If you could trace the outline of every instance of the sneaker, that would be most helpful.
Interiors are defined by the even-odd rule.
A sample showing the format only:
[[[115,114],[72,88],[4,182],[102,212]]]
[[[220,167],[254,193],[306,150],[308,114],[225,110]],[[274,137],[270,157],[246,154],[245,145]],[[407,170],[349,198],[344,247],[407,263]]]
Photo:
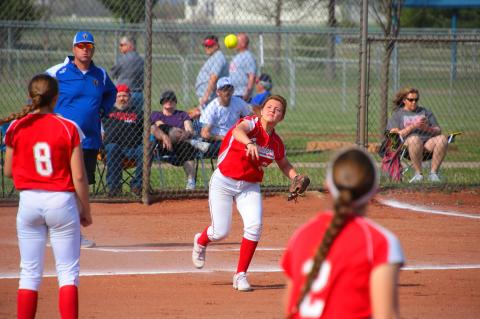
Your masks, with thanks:
[[[195,190],[196,186],[196,183],[194,179],[188,179],[187,182],[186,186],[186,190]]]
[[[423,181],[423,175],[418,173],[417,172],[409,182],[410,183],[418,183]]]
[[[203,245],[198,244],[198,238],[202,235],[198,232],[194,237],[193,249],[192,254],[192,260],[195,267],[199,269],[203,268],[205,263],[206,250],[206,246],[201,246]]]
[[[208,150],[210,146],[210,143],[201,141],[200,140],[192,139],[191,138],[190,143],[191,145],[198,149],[203,153],[206,153]]]
[[[251,291],[252,289],[250,285],[247,280],[247,277],[245,272],[241,272],[236,274],[235,274],[233,278],[233,288],[240,291]]]
[[[439,177],[436,173],[431,172],[429,175],[429,181],[433,183],[437,183],[441,182],[440,178]]]
[[[86,238],[82,235],[81,236],[81,247],[84,248],[91,248],[96,246],[96,243],[92,240],[90,240]]]

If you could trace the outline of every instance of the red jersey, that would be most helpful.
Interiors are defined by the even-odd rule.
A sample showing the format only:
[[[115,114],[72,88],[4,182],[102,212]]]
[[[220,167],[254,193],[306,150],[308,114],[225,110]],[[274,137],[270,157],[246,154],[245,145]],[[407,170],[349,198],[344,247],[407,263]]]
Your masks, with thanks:
[[[277,161],[285,158],[285,147],[281,139],[274,131],[269,135],[262,126],[259,117],[255,116],[248,116],[238,121],[227,133],[222,143],[220,148],[217,166],[223,175],[237,180],[241,180],[249,182],[260,182],[263,180],[264,172],[263,168],[271,164],[273,160]],[[247,121],[251,130],[246,134],[252,141],[256,143],[259,155],[259,160],[252,159],[246,155],[246,148],[244,144],[239,142],[233,137],[232,132],[235,127],[243,121]]]
[[[84,135],[74,122],[61,117],[55,114],[30,114],[11,123],[6,133],[5,144],[13,149],[12,172],[15,188],[21,190],[34,189],[52,191],[65,191],[74,192],[70,163],[73,149],[80,144],[80,137]]]
[[[392,233],[368,219],[361,217],[354,217],[348,222],[332,244],[327,257],[320,270],[317,278],[313,283],[309,293],[305,296],[299,311],[293,318],[340,318],[344,319],[359,318],[370,318],[372,314],[370,299],[370,274],[375,267],[388,263],[403,263],[404,257],[399,241]],[[298,229],[289,241],[285,254],[282,258],[281,265],[287,276],[291,279],[292,287],[288,306],[289,312],[296,304],[307,275],[313,264],[313,258],[334,215],[330,212],[319,215],[309,222]]]

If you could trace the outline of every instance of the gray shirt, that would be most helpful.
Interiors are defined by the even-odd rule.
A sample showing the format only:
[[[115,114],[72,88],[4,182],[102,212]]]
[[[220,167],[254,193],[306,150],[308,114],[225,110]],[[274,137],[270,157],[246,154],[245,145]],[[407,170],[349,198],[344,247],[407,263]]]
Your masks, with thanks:
[[[235,55],[229,66],[229,75],[231,79],[232,83],[234,87],[234,95],[243,96],[246,92],[248,82],[248,78],[249,74],[256,75],[257,68],[255,58],[252,53],[248,49]]]
[[[404,109],[404,107],[397,109],[389,120],[387,126],[387,130],[389,131],[394,128],[397,128],[401,130],[415,122],[419,117],[425,116],[428,122],[430,127],[440,127],[433,113],[429,110],[425,108],[419,106],[413,111],[408,111]],[[424,143],[430,138],[434,136],[434,134],[430,132],[426,132],[418,129],[414,129],[410,134],[405,137],[405,139],[409,136],[414,135],[418,135]]]
[[[112,67],[111,71],[112,77],[116,79],[116,84],[124,84],[128,85],[131,91],[143,91],[144,85],[144,61],[142,57],[135,51],[130,51],[125,54],[122,54],[118,59],[116,64]]]
[[[209,79],[212,74],[216,75],[219,78],[223,77],[228,76],[228,66],[227,61],[223,53],[219,49],[213,54],[211,55],[203,65],[198,74],[196,80],[195,88],[196,94],[200,99],[204,94],[208,86]],[[209,101],[213,100],[216,96],[216,92],[214,88],[209,98]]]

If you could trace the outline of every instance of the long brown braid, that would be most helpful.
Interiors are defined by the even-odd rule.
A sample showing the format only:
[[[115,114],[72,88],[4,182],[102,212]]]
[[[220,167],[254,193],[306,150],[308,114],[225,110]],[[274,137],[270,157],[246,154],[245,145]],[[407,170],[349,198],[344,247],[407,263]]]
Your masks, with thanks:
[[[24,106],[20,112],[11,113],[7,118],[0,119],[0,125],[2,125],[16,119],[21,119],[29,113],[37,109],[50,106],[53,100],[58,93],[58,84],[56,79],[47,74],[39,74],[34,76],[29,83],[28,88],[29,96],[31,100],[31,103]]]
[[[419,95],[419,90],[415,88],[411,87],[404,87],[406,88],[401,88],[395,95],[394,99],[393,100],[393,106],[392,111],[394,112],[398,109],[404,105],[404,100],[408,94],[412,93],[416,93],[418,97]]]
[[[334,200],[334,215],[331,222],[326,231],[319,247],[314,257],[312,268],[307,276],[306,281],[302,289],[296,305],[289,317],[291,317],[300,310],[301,303],[309,292],[323,262],[324,262],[333,243],[351,217],[357,214],[358,211],[362,211],[366,204],[362,203],[359,207],[355,205],[355,201],[367,194],[375,187],[376,173],[374,165],[366,153],[362,150],[358,148],[349,148],[339,153],[331,162],[330,167],[333,182],[338,192]]]

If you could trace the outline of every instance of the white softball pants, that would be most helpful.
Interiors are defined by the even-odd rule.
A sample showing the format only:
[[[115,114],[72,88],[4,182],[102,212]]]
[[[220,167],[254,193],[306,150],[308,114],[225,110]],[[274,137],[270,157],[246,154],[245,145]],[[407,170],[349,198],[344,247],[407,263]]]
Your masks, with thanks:
[[[254,241],[259,241],[262,228],[262,217],[263,209],[259,183],[254,183],[232,179],[223,175],[217,168],[212,175],[209,188],[209,203],[212,222],[211,226],[207,229],[207,235],[211,241],[217,241],[227,237],[231,228],[233,204],[233,200],[235,200],[239,212],[242,218],[244,226],[244,237],[249,240]]]
[[[48,231],[55,259],[59,285],[61,287],[65,285],[78,285],[80,248],[80,225],[79,216],[75,194],[71,192],[57,192],[34,190],[20,191],[19,209],[17,216],[17,231],[21,261],[20,266],[20,276],[19,289],[27,289],[37,291],[41,283],[44,267],[44,255]]]

